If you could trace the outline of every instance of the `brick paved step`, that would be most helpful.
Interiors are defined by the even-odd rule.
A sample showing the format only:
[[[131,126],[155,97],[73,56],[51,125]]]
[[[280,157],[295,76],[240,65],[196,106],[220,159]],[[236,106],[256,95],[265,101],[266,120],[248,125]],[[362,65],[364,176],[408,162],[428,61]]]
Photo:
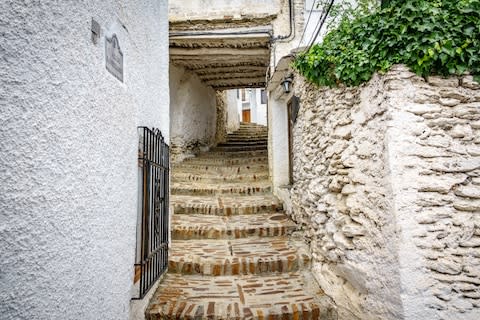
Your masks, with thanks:
[[[268,166],[268,158],[265,154],[265,156],[247,157],[219,157],[215,158],[211,157],[212,158],[204,157],[198,157],[186,159],[182,164],[190,164],[213,165],[238,165],[253,164],[262,164]]]
[[[268,169],[268,163],[238,164],[230,164],[226,165],[221,163],[207,164],[201,164],[193,162],[182,162],[182,163],[173,165],[172,170],[172,174],[183,172],[197,173],[201,174],[206,173],[229,174],[234,173],[241,173],[262,172]]]
[[[237,146],[233,145],[219,145],[210,149],[213,152],[217,151],[224,152],[235,152],[254,151],[258,151],[267,150],[267,145],[265,144],[262,144],[258,145],[241,145]]]
[[[250,195],[257,194],[262,194],[271,192],[271,185],[269,181],[265,180],[266,181],[250,182],[246,185],[244,182],[238,183],[227,183],[217,184],[197,182],[173,182],[171,185],[171,193],[178,195],[209,195],[232,194]]]
[[[172,239],[179,240],[204,239],[235,239],[255,236],[268,237],[289,235],[295,230],[296,224],[292,221],[283,213],[266,213],[254,215],[241,215],[227,217],[223,216],[189,215],[174,214],[172,220]]]
[[[196,157],[199,158],[207,159],[236,158],[251,158],[264,157],[268,157],[268,151],[267,149],[263,149],[261,150],[246,150],[244,151],[240,150],[235,152],[227,151],[217,151],[213,150],[208,152],[201,153]]]
[[[263,140],[228,140],[224,143],[219,144],[218,146],[259,146],[257,145],[267,146],[267,140],[265,139],[261,139]]]
[[[302,242],[294,240],[286,236],[276,237],[253,237],[229,240],[196,239],[192,240],[172,240],[172,245],[169,254],[169,273],[198,274],[208,276],[234,275],[245,274],[265,274],[279,272],[291,272],[305,269],[310,267],[310,258],[308,247]]]
[[[179,214],[200,214],[225,216],[251,214],[275,212],[284,209],[280,201],[272,195],[267,194],[265,195],[226,195],[211,197],[213,196],[202,196],[172,195],[170,199],[171,206],[174,208],[174,213]]]
[[[172,177],[172,182],[207,182],[215,184],[218,184],[223,182],[227,183],[234,182],[243,182],[248,183],[258,181],[265,181],[269,179],[269,174],[267,170],[261,172],[231,173],[223,175],[213,172],[198,173],[180,172],[175,173]]]
[[[205,277],[196,275],[186,276],[174,274],[167,274],[154,295],[146,312],[146,320],[169,319],[241,319],[264,320],[281,320],[285,319],[300,320],[337,320],[337,311],[333,302],[317,285],[311,274],[304,272],[293,272],[267,276]]]

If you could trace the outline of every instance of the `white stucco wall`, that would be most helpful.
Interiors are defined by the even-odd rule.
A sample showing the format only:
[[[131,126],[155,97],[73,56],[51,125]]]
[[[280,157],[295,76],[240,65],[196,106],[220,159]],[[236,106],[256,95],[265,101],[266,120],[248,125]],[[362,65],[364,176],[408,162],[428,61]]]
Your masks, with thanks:
[[[187,71],[183,68],[178,67],[171,65],[170,70],[170,115],[171,121],[170,128],[172,152],[174,156],[174,161],[180,161],[196,152],[200,149],[209,147],[214,143],[216,124],[216,99],[215,92],[212,88],[207,86],[193,73]]]
[[[262,103],[261,98],[261,93],[262,89],[258,88],[256,89],[255,89],[256,109],[256,119],[255,123],[267,126],[267,105],[266,103]]]
[[[137,125],[159,127],[168,139],[169,122],[167,1],[58,1],[47,0],[40,2],[0,1],[0,153],[0,319],[128,319],[133,280],[137,207]],[[116,32],[124,57],[124,83],[120,82],[105,70],[105,36]],[[92,44],[90,28],[92,17],[101,24],[102,35],[96,45]]]
[[[268,124],[269,122],[268,134],[269,166],[270,178],[272,182],[274,193],[278,195],[279,188],[289,184],[289,153],[288,130],[288,123],[287,102],[286,97],[274,98],[275,93],[271,91],[269,92],[268,117]]]
[[[254,15],[258,16],[276,14],[280,11],[282,0],[200,0],[196,1],[186,0],[171,0],[169,6],[169,18],[172,20],[182,20],[186,17],[193,19],[222,19],[226,16],[230,16],[234,18],[239,18],[246,15]]]
[[[235,131],[239,129],[240,123],[240,114],[238,110],[237,101],[237,90],[235,89],[233,90],[227,90],[226,92],[227,114],[227,132],[230,133]]]

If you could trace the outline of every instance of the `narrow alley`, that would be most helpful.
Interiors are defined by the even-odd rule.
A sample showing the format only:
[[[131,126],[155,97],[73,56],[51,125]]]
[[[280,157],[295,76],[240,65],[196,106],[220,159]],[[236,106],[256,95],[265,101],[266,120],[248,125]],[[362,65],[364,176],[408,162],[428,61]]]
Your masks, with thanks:
[[[310,253],[294,223],[283,213],[282,205],[272,193],[268,173],[267,140],[267,127],[242,122],[238,131],[228,135],[226,142],[205,153],[173,166],[171,203],[175,211],[172,220],[172,239],[168,273],[162,281],[147,310],[147,319],[179,318],[184,319],[204,318],[213,319],[336,319],[336,310],[332,302],[316,284],[310,271]]]

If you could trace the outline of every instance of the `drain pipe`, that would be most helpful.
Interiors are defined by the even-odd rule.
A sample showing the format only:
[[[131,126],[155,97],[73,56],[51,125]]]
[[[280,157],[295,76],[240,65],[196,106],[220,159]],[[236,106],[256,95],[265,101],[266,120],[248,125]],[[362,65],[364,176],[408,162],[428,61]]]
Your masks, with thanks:
[[[291,40],[292,35],[294,35],[295,31],[295,21],[294,0],[289,0],[289,18],[290,30],[288,35],[282,35],[275,37],[274,36],[271,40],[272,43],[279,41],[277,42],[287,42]]]

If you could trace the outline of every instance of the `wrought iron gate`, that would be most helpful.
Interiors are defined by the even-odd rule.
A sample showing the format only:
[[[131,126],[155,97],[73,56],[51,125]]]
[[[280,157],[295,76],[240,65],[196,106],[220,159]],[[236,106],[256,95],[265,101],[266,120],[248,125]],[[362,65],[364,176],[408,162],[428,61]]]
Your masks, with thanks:
[[[137,254],[139,254],[136,265],[136,272],[139,276],[139,294],[138,298],[142,298],[149,290],[158,278],[167,270],[168,262],[169,228],[169,146],[164,140],[160,130],[156,129],[152,130],[146,127],[139,127],[140,138],[139,159],[141,182],[141,193],[140,197],[141,203],[141,227],[139,224],[139,229],[140,235],[137,236]]]

